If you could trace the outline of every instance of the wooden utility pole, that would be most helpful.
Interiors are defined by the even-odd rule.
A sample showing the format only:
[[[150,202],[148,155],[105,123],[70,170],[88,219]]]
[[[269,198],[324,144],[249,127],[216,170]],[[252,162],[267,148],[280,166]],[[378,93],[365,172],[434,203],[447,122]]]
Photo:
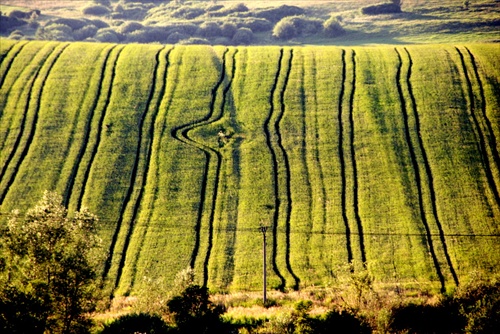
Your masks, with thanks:
[[[264,307],[266,306],[267,302],[267,278],[266,257],[266,236],[267,226],[262,226],[259,228],[263,235],[263,303]]]

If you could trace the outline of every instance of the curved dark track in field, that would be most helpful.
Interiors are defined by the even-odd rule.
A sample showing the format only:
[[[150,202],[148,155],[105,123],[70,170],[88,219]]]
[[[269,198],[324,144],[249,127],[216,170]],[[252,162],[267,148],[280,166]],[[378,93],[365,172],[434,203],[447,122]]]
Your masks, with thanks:
[[[31,124],[26,142],[20,153],[19,159],[13,168],[13,172],[8,180],[5,188],[2,194],[0,194],[0,205],[2,205],[4,200],[12,185],[22,164],[28,153],[36,131],[38,120],[38,115],[45,85],[41,85],[40,91],[36,100],[34,115]],[[3,179],[4,175],[6,169],[16,152],[20,149],[19,145],[25,129],[25,121],[30,108],[30,104],[33,94],[32,88],[37,80],[42,68],[46,65],[46,61],[37,71],[33,79],[28,98],[28,101],[25,108],[24,116],[19,134],[9,157],[0,176],[0,183]],[[64,51],[70,44],[66,44],[61,47],[51,63],[48,66],[47,72],[43,81],[44,83],[49,76],[56,62]],[[49,57],[56,51],[57,47],[50,53]]]
[[[285,111],[285,94],[288,84],[291,71],[294,54],[293,55],[293,48],[290,52],[290,56],[287,70],[285,75],[283,88],[280,93],[280,111],[277,117],[274,125],[276,134],[278,148],[283,157],[285,172],[285,182],[284,187],[286,191],[285,229],[286,231],[286,251],[285,260],[287,269],[293,277],[295,282],[293,288],[294,290],[298,290],[300,284],[300,280],[297,275],[293,271],[290,261],[290,220],[292,208],[291,183],[291,171],[288,155],[283,145],[280,130],[280,124]]]
[[[469,99],[470,108],[469,109],[474,125],[479,136],[479,148],[482,158],[484,169],[488,182],[490,188],[494,195],[496,203],[500,208],[500,197],[499,192],[496,186],[490,163],[490,158],[488,152],[487,153],[485,134],[479,122],[476,112],[475,103],[475,99],[472,85],[467,69],[464,56],[462,52],[456,47],[455,48],[459,56],[461,61],[461,65],[466,80],[467,88],[467,95]]]
[[[14,51],[14,53],[11,58],[8,62],[6,67],[4,75],[3,74],[0,78],[0,89],[2,88],[6,77],[13,63],[18,55],[27,44],[28,43],[23,43],[18,49]],[[7,58],[11,51],[12,53],[14,46],[15,45],[13,45],[2,61],[2,64],[5,58]]]
[[[220,175],[221,168],[222,162],[222,155],[217,151],[212,148],[206,147],[214,154],[216,154],[217,158],[216,173],[214,183],[213,197],[211,211],[209,221],[209,231],[207,251],[204,263],[204,275],[203,286],[207,286],[208,280],[208,268],[211,252],[213,246],[213,242],[214,220],[216,208]],[[215,122],[219,120],[223,117],[226,103],[227,99],[227,94],[230,90],[236,69],[236,64],[235,57],[238,50],[236,50],[233,54],[231,73],[230,79],[226,79],[227,81],[226,87],[224,88],[222,98],[220,111],[217,117],[212,120],[211,119],[211,123]],[[212,101],[212,108],[214,108],[215,100],[215,95]],[[224,67],[226,63],[225,58],[223,64]],[[226,55],[224,54],[224,58]]]
[[[495,167],[500,174],[500,158],[499,153],[497,147],[497,141],[492,126],[491,121],[488,116],[486,110],[486,100],[484,92],[483,84],[481,78],[479,74],[478,67],[474,56],[472,52],[466,47],[464,47],[468,53],[470,57],[476,79],[477,80],[480,93],[481,102],[481,115],[486,124],[487,130],[487,136],[489,139],[489,145],[493,156]]]
[[[158,116],[156,114],[151,124],[149,131],[149,135],[151,140],[148,153],[145,177],[143,184],[143,189],[141,189],[141,198],[148,179],[150,178],[149,173],[151,166],[151,154],[153,150],[154,137],[154,129],[156,121]],[[173,47],[169,50],[168,50],[165,56],[166,63],[165,66],[165,73],[162,82],[162,87],[160,91],[158,96],[158,100],[156,106],[156,113],[160,112],[161,103],[165,94],[167,83],[167,79],[169,71],[170,65],[170,55],[173,49]],[[135,284],[136,277],[137,273],[137,264],[139,260],[141,250],[142,250],[145,241],[145,237],[147,229],[144,229],[144,233],[140,236],[140,244],[138,250],[132,263],[132,276],[130,286],[125,294],[126,295],[130,294],[130,290]],[[170,105],[169,103],[166,109],[167,113]],[[163,132],[157,137],[162,138]],[[153,210],[148,210],[150,215]],[[149,216],[146,221],[149,221],[151,216]]]
[[[403,115],[405,138],[407,143],[417,186],[419,211],[421,220],[424,226],[426,233],[426,237],[430,252],[441,286],[441,292],[445,292],[445,279],[443,274],[435,251],[430,228],[426,217],[424,205],[423,192],[423,182],[421,177],[414,145],[413,144],[410,131],[408,111],[406,107],[406,101],[404,97],[402,86],[403,79],[402,76],[402,68],[403,64],[401,55],[397,49],[395,48],[399,61],[396,76],[396,83]],[[448,263],[457,285],[458,285],[458,281],[450,259]],[[409,68],[407,77],[405,82],[410,91],[409,81],[411,72],[411,68]],[[446,245],[443,243],[447,259],[449,259],[449,255],[447,255]],[[434,191],[430,188],[430,192]],[[416,114],[415,109],[413,114]]]
[[[284,52],[281,48],[278,63],[278,67],[273,85],[271,90],[269,99],[270,109],[268,116],[264,121],[263,128],[266,138],[266,142],[269,149],[272,161],[273,175],[273,184],[275,197],[272,232],[273,234],[272,263],[273,270],[280,280],[280,285],[278,286],[278,290],[284,290],[286,286],[286,281],[280,272],[276,263],[277,251],[277,229],[279,214],[279,209],[281,201],[279,195],[278,163],[276,153],[273,147],[271,139],[270,124],[271,119],[275,111],[274,96],[277,90],[278,82],[282,69],[282,64]]]
[[[201,234],[201,224],[206,203],[208,178],[212,156],[216,158],[216,168],[213,194],[209,219],[209,229],[207,253],[204,263],[204,271],[203,286],[206,286],[208,279],[208,261],[212,245],[213,229],[213,223],[215,212],[220,172],[222,159],[222,155],[216,150],[210,147],[192,140],[189,136],[189,132],[195,128],[209,124],[216,121],[222,117],[223,107],[222,107],[219,115],[212,119],[215,112],[215,104],[217,96],[217,92],[223,84],[226,77],[226,56],[229,51],[227,48],[223,55],[223,61],[221,65],[221,74],[211,93],[212,97],[209,108],[209,113],[202,118],[191,123],[174,128],[171,132],[173,137],[183,143],[201,150],[205,156],[205,165],[201,187],[200,198],[200,204],[198,210],[198,215],[195,230],[196,236],[190,263],[191,268],[194,268],[199,251]]]
[[[117,63],[120,55],[123,50],[123,48],[118,51],[114,60],[111,72],[111,76],[109,86],[104,103],[101,111],[99,111],[100,115],[97,127],[96,141],[91,149],[89,161],[87,165],[84,169],[83,183],[77,198],[77,210],[80,210],[82,206],[82,202],[85,192],[86,188],[86,184],[88,180],[89,176],[98,148],[100,144],[103,124],[107,109],[108,109],[112,94],[114,79],[115,81]],[[103,77],[104,79],[105,72],[103,72]],[[106,273],[107,276],[107,270]]]
[[[84,134],[81,145],[74,164],[66,186],[65,190],[63,194],[63,205],[67,208],[73,193],[73,189],[75,181],[76,176],[80,167],[83,156],[87,149],[90,133],[92,120],[101,94],[103,81],[105,72],[107,67],[108,60],[112,51],[117,46],[113,46],[106,51],[106,55],[101,67],[101,74],[98,85],[94,101],[90,109],[90,113],[87,119],[84,129]]]
[[[159,95],[153,110],[150,111],[157,85],[158,77],[158,73],[160,62],[160,55],[163,50],[162,48],[156,53],[155,60],[155,65],[152,80],[152,84],[139,125],[139,132],[137,149],[129,187],[125,198],[120,216],[119,225],[123,222],[123,216],[127,207],[132,206],[132,215],[129,222],[124,244],[122,251],[115,282],[115,289],[118,287],[122,274],[126,259],[131,237],[134,229],[136,219],[142,199],[145,185],[149,172],[150,161],[154,132],[154,126],[162,96]],[[145,155],[142,159],[145,161],[141,178],[138,177],[138,172],[141,155]],[[151,118],[148,129],[143,129],[149,113]],[[135,200],[132,197],[133,191],[138,188],[139,192]],[[143,135],[146,131],[149,139],[144,140]],[[164,86],[161,87],[161,95],[164,90]],[[139,179],[139,184],[136,184],[136,179]],[[145,153],[141,154],[144,148]]]
[[[8,55],[11,50],[13,49],[16,44],[15,43],[13,44],[7,49],[6,50],[3,56],[0,56],[0,66],[1,66],[4,60]],[[1,89],[1,84],[0,87]],[[1,81],[1,77],[0,79]]]
[[[359,214],[359,202],[358,185],[357,166],[355,154],[355,149],[354,145],[355,139],[353,112],[354,99],[356,86],[356,54],[354,50],[352,50],[353,76],[352,88],[351,93],[349,99],[349,114],[350,148],[351,158],[353,173],[353,198],[354,214],[356,223],[358,230],[360,251],[361,253],[361,261],[366,268],[366,256],[364,243],[364,239],[363,228],[361,218]]]
[[[346,245],[348,258],[348,262],[352,264],[353,258],[351,243],[351,231],[349,226],[348,219],[346,211],[346,176],[344,152],[344,133],[342,117],[343,115],[343,105],[345,92],[346,76],[346,51],[342,49],[342,78],[341,87],[339,95],[338,110],[338,119],[339,133],[338,137],[339,147],[340,173],[341,179],[341,201],[342,219],[346,232]]]

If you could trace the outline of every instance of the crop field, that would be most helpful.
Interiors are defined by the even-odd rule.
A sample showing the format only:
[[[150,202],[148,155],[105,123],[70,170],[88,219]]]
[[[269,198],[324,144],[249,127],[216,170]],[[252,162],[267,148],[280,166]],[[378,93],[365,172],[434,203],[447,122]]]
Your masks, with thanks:
[[[277,290],[327,286],[356,272],[367,270],[379,285],[420,287],[443,292],[477,275],[500,273],[500,45],[492,44],[355,47],[240,47],[124,45],[1,40],[0,47],[0,221],[6,224],[10,210],[31,208],[46,189],[60,192],[71,213],[85,206],[99,216],[104,257],[101,272],[112,295],[136,295],[154,285],[172,286],[176,274],[189,266],[195,270],[198,282],[217,292],[257,290],[261,288],[263,225],[267,226],[268,285]]]

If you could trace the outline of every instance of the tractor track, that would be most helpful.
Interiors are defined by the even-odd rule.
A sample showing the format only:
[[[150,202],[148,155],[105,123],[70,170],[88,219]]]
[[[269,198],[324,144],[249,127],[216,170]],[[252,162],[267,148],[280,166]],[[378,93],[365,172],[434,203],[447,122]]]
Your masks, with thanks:
[[[272,117],[275,111],[274,96],[277,90],[278,83],[282,68],[282,63],[284,55],[284,50],[280,48],[280,54],[278,62],[278,67],[273,85],[271,89],[269,100],[270,110],[267,117],[264,122],[263,128],[266,138],[266,143],[269,149],[272,161],[273,175],[273,183],[275,199],[272,230],[273,238],[272,257],[271,261],[273,270],[280,280],[280,284],[277,289],[283,291],[286,286],[286,281],[284,277],[280,272],[276,262],[277,254],[277,233],[279,214],[278,208],[279,209],[281,202],[279,195],[278,163],[276,153],[273,147],[271,138],[270,123]]]
[[[109,86],[100,115],[96,129],[96,140],[90,151],[90,156],[89,161],[87,165],[84,169],[83,176],[83,181],[82,186],[79,192],[77,200],[77,211],[81,210],[83,198],[85,194],[87,184],[92,166],[97,153],[98,148],[100,144],[104,119],[111,99],[113,88],[113,84],[115,79],[116,73],[116,68],[119,57],[123,50],[123,46],[117,53],[113,61]],[[103,79],[105,76],[105,72],[103,72]],[[98,103],[97,101],[96,108],[97,108]],[[95,110],[93,113],[95,114]]]
[[[284,187],[286,191],[285,229],[286,243],[285,260],[287,269],[292,276],[295,282],[293,288],[294,290],[298,290],[300,284],[300,280],[291,267],[290,258],[290,243],[290,234],[291,226],[290,221],[292,209],[291,180],[290,164],[288,155],[283,145],[280,130],[280,124],[285,112],[285,94],[288,84],[290,76],[294,55],[293,48],[290,52],[290,56],[287,69],[284,80],[283,88],[280,92],[279,99],[280,97],[280,111],[276,119],[274,126],[277,140],[276,141],[279,149],[283,158],[285,170],[285,183]]]
[[[481,115],[486,124],[488,134],[490,150],[491,150],[493,156],[494,164],[498,173],[500,174],[500,158],[499,153],[497,147],[497,142],[496,137],[493,130],[491,122],[487,114],[486,107],[486,100],[484,92],[483,84],[480,76],[478,68],[477,63],[473,54],[466,46],[465,48],[470,57],[476,79],[478,83],[481,101]]]
[[[70,175],[65,189],[63,195],[63,205],[67,208],[73,194],[73,190],[76,177],[82,160],[87,148],[90,136],[91,126],[92,121],[101,93],[103,84],[104,76],[112,50],[117,46],[113,46],[106,51],[106,55],[101,67],[101,74],[94,101],[90,109],[90,113],[87,119],[84,129],[84,134],[82,142]]]
[[[136,253],[134,259],[132,263],[132,275],[130,286],[128,290],[125,294],[128,295],[135,284],[137,273],[137,266],[144,243],[146,235],[148,228],[149,224],[144,230],[143,234],[140,237],[140,244]],[[170,55],[174,48],[173,46],[172,48],[168,50],[165,56],[166,63],[165,66],[165,72],[163,78],[163,84],[161,90],[159,94],[159,99],[156,106],[157,112],[158,114],[160,111],[161,104],[165,95],[167,85],[170,66]],[[155,150],[154,143],[154,128],[156,123],[158,119],[158,115],[156,115],[155,120],[152,124],[152,126],[149,131],[151,139],[151,143],[148,158],[149,163],[147,164],[146,179],[146,183],[143,184],[144,189],[147,181],[150,178],[149,171],[151,167],[151,153]],[[148,207],[147,211],[148,213],[148,218],[145,220],[149,223],[153,209]],[[172,94],[165,110],[168,112],[171,102]],[[159,138],[163,137],[164,132],[162,131],[158,137]],[[157,176],[155,172],[155,180],[157,180]],[[177,78],[173,81],[176,82]]]
[[[28,43],[27,42],[23,44],[18,48],[18,49],[13,52],[15,52],[10,59],[7,64],[4,72],[0,76],[0,89],[2,88],[5,81],[5,79],[12,65],[16,58],[22,50]],[[14,47],[13,45],[6,55],[2,60],[1,64],[3,64],[3,61],[7,58]]]
[[[455,49],[459,55],[462,69],[464,73],[465,78],[467,87],[467,94],[469,102],[469,111],[475,128],[479,137],[479,149],[481,156],[485,172],[489,187],[493,194],[498,207],[500,207],[500,195],[495,183],[493,174],[491,169],[490,160],[487,150],[485,141],[486,143],[485,135],[476,114],[475,99],[471,80],[470,79],[465,61],[465,57],[458,47],[455,47]]]
[[[13,171],[8,180],[3,192],[0,195],[0,206],[2,205],[5,198],[15,180],[15,179],[22,164],[28,153],[36,131],[38,120],[38,115],[41,104],[41,100],[44,91],[45,85],[41,85],[36,102],[33,118],[26,142],[20,153],[19,159],[15,164]],[[19,135],[16,139],[13,150],[11,152],[4,166],[0,175],[0,182],[2,182],[7,167],[10,163],[16,152],[20,149],[19,146],[21,139],[25,129],[27,115],[29,111],[33,94],[33,88],[37,80],[42,69],[46,65],[46,61],[39,68],[34,76],[30,89],[30,92],[28,96],[23,119]],[[57,52],[58,52],[52,61],[48,66],[47,72],[43,81],[44,83],[49,76],[55,64],[63,52],[70,44],[63,45]],[[56,46],[47,58],[47,59],[55,53],[57,48]]]
[[[156,53],[155,60],[156,61],[152,79],[152,84],[142,117],[139,124],[139,139],[129,188],[123,206],[121,217],[122,223],[124,214],[127,207],[132,206],[132,215],[129,222],[124,244],[122,251],[115,282],[115,290],[118,286],[121,278],[127,255],[128,249],[135,225],[140,205],[142,201],[145,186],[149,171],[154,133],[154,126],[165,87],[165,85],[161,85],[157,100],[154,105],[154,109],[150,111],[157,88],[158,74],[160,63],[160,54],[165,49],[161,49]],[[139,165],[141,158],[141,151],[145,151],[142,155],[145,155],[143,159],[144,161],[143,172],[140,178],[138,176]],[[148,128],[143,130],[144,124],[147,120],[149,114],[151,114]],[[131,199],[136,188],[140,189],[135,200]],[[147,130],[149,140],[144,140],[143,135]],[[140,179],[137,185],[135,179]]]
[[[341,183],[341,199],[342,221],[343,221],[346,233],[346,239],[347,259],[350,264],[353,262],[353,256],[351,242],[351,233],[346,210],[346,171],[346,167],[344,154],[344,133],[342,115],[343,117],[343,106],[345,93],[346,75],[346,51],[342,49],[342,78],[339,95],[338,110],[338,120],[339,132],[338,136],[339,148],[340,171]]]
[[[138,172],[144,144],[143,143],[144,124],[146,121],[156,88],[157,75],[159,67],[159,56],[162,50],[161,48],[155,55],[155,64],[153,72],[151,87],[138,125],[138,138],[134,162],[130,176],[130,182],[124,199],[122,203],[119,216],[109,249],[108,256],[105,263],[105,275],[102,277],[106,278],[110,270],[119,234],[125,221],[125,213],[128,207],[132,206],[132,215],[128,222],[128,227],[125,236],[124,244],[121,253],[113,288],[112,296],[120,281],[123,269],[125,263],[126,255],[139,205],[143,190],[143,185],[147,172],[147,161],[141,178],[139,187],[136,187],[136,179],[138,179]],[[139,188],[139,193],[135,201],[132,198],[135,188]],[[149,155],[150,147],[144,149],[146,156],[145,161]],[[152,140],[149,140],[149,145],[151,145]],[[157,114],[154,112],[152,118]],[[150,123],[154,124],[154,120]]]
[[[209,216],[209,222],[207,254],[204,260],[204,269],[203,286],[206,286],[208,279],[208,268],[206,267],[211,249],[211,239],[213,235],[213,221],[215,214],[215,208],[218,189],[219,178],[222,160],[222,155],[216,150],[210,147],[197,142],[193,140],[189,137],[189,132],[195,128],[209,124],[216,121],[223,116],[219,115],[212,119],[215,112],[215,105],[218,91],[223,84],[226,77],[226,56],[230,49],[226,49],[222,57],[221,72],[219,78],[211,92],[211,99],[209,107],[209,113],[202,118],[187,124],[175,127],[171,131],[172,137],[181,142],[187,145],[202,151],[205,156],[205,163],[200,193],[200,204],[198,208],[198,213],[195,228],[195,243],[192,253],[189,267],[194,268],[199,252],[201,236],[201,229],[203,214],[207,205],[207,195],[208,179],[212,157],[214,154],[216,159],[214,186],[211,209]]]
[[[203,286],[207,286],[208,280],[208,267],[213,245],[213,236],[215,215],[220,177],[222,162],[222,154],[213,148],[207,147],[210,151],[216,155],[217,159],[216,171],[214,183],[213,197],[211,210],[209,220],[209,229],[207,251],[203,266],[204,270]],[[222,119],[227,101],[227,94],[230,90],[236,69],[235,57],[238,50],[235,50],[232,61],[231,76],[227,81],[226,86],[223,91],[221,105],[219,114],[210,122],[212,123]],[[216,96],[213,96],[211,107],[213,109],[215,105]],[[226,62],[225,60],[226,54],[225,52],[223,63],[225,69]]]
[[[418,198],[418,202],[420,217],[426,233],[426,237],[429,249],[441,286],[441,292],[445,292],[445,279],[440,266],[436,253],[429,224],[425,212],[423,194],[423,182],[421,176],[414,145],[413,144],[410,131],[408,111],[406,105],[406,101],[404,97],[402,85],[403,80],[402,75],[402,70],[403,62],[400,52],[395,48],[398,58],[398,66],[396,76],[396,84],[399,96],[403,117],[405,138],[408,148],[417,186]],[[448,263],[453,274],[456,283],[458,286],[458,281],[450,260]],[[406,84],[410,90],[409,84],[410,80],[411,68],[409,68],[406,80]],[[419,149],[422,150],[422,146],[419,145]],[[446,250],[446,246],[443,243],[443,246]],[[445,257],[449,260],[449,255]],[[410,99],[413,105],[413,99]],[[415,114],[416,114],[414,106],[413,108]]]
[[[359,244],[361,256],[361,260],[364,267],[366,267],[366,256],[364,242],[363,226],[359,212],[359,205],[358,182],[357,167],[354,144],[355,140],[354,121],[353,115],[354,109],[354,99],[356,87],[356,54],[354,50],[352,50],[352,57],[353,71],[352,73],[353,77],[351,93],[349,97],[349,129],[350,137],[349,135],[350,158],[352,163],[353,175],[353,200],[354,214],[359,237]]]

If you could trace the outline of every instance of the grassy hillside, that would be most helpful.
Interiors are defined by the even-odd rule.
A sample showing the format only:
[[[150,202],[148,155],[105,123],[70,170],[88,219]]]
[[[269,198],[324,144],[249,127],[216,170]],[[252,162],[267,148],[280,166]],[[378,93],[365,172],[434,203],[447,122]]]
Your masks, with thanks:
[[[30,208],[46,189],[60,192],[71,211],[86,206],[100,217],[100,235],[109,254],[101,272],[116,295],[137,294],[155,284],[170,286],[176,273],[191,265],[196,271],[199,282],[216,291],[259,290],[261,280],[261,224],[267,225],[269,284],[277,289],[325,286],[354,272],[367,269],[379,285],[415,286],[436,291],[452,288],[476,274],[497,274],[500,263],[500,157],[500,46],[489,44],[377,47],[266,47],[152,46],[13,41],[3,40],[0,47],[0,216],[4,225],[10,210]]]

